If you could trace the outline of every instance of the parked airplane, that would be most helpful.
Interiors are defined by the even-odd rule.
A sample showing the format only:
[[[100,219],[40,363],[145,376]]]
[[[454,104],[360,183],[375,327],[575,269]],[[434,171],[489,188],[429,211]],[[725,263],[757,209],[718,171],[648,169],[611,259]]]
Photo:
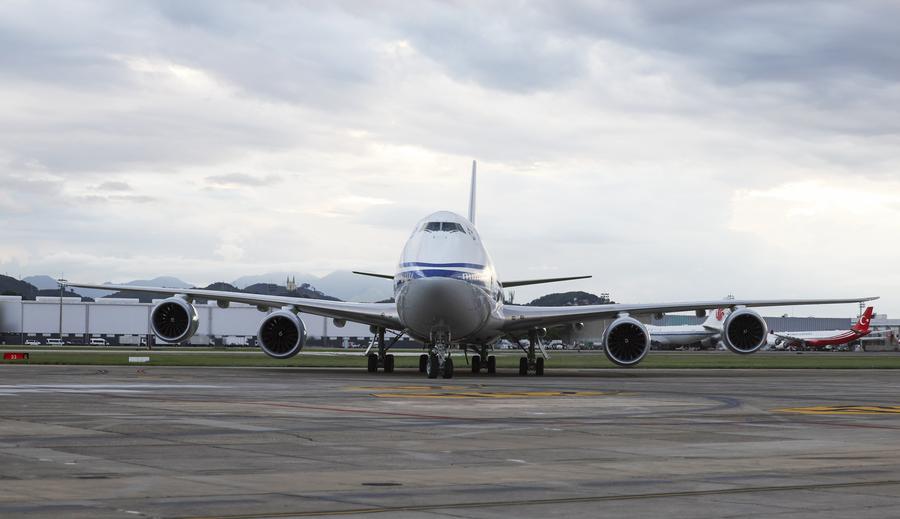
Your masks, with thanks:
[[[791,347],[802,347],[821,348],[829,346],[836,346],[848,343],[869,335],[888,332],[873,332],[870,328],[870,324],[873,314],[873,307],[869,306],[854,325],[848,330],[813,331],[803,332],[770,332],[777,338],[775,348],[780,349]]]
[[[876,298],[815,299],[715,300],[665,303],[611,304],[557,307],[537,307],[505,305],[502,297],[504,288],[579,279],[587,276],[509,281],[500,279],[475,227],[476,170],[473,162],[468,218],[446,211],[433,213],[417,223],[403,249],[395,274],[365,274],[392,280],[395,298],[394,303],[364,303],[331,301],[211,290],[67,283],[72,286],[170,295],[151,310],[150,323],[154,335],[167,342],[185,341],[197,331],[199,316],[192,303],[197,298],[215,300],[224,308],[232,302],[251,304],[267,314],[259,326],[258,339],[262,351],[274,358],[285,359],[296,355],[304,346],[308,330],[298,314],[305,313],[332,318],[338,328],[350,321],[368,324],[377,337],[377,352],[369,356],[369,370],[393,371],[393,356],[387,353],[403,334],[424,343],[429,351],[420,358],[420,367],[430,377],[453,377],[454,370],[450,350],[455,347],[474,350],[473,367],[480,371],[483,358],[489,373],[496,371],[495,357],[488,352],[500,338],[529,339],[519,366],[520,374],[543,374],[545,353],[540,342],[548,327],[567,326],[582,329],[585,321],[611,319],[601,339],[608,359],[620,366],[636,366],[649,351],[651,338],[646,326],[633,316],[692,311],[704,316],[707,309],[728,308],[732,311],[723,323],[722,342],[733,352],[743,354],[755,353],[767,340],[767,324],[751,307],[855,303]],[[396,333],[391,343],[384,338],[387,331]]]
[[[724,321],[730,312],[728,309],[720,308],[710,313],[706,320],[700,325],[682,325],[660,326],[650,325],[646,326],[651,338],[651,344],[657,344],[661,346],[684,346],[699,343],[707,348],[716,347],[722,340],[722,334]]]

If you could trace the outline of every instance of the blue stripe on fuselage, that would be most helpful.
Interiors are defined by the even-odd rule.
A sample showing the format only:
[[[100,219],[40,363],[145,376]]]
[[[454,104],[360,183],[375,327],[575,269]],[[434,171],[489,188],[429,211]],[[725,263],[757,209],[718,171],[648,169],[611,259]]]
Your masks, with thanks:
[[[477,273],[454,270],[430,269],[417,269],[400,272],[396,275],[402,280],[406,280],[433,277],[454,278],[483,287],[488,287],[489,280],[487,275],[483,273]]]
[[[416,262],[406,262],[400,264],[400,267],[428,267],[451,268],[467,268],[480,270],[485,269],[485,266],[480,264],[466,263],[438,263]]]

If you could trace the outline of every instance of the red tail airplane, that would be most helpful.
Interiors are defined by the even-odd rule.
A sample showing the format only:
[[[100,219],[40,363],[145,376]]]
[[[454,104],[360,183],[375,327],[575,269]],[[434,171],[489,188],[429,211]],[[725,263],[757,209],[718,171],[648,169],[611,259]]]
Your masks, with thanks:
[[[848,330],[817,331],[803,332],[786,332],[782,333],[772,332],[772,334],[781,339],[781,344],[788,346],[795,346],[800,345],[815,348],[840,345],[848,343],[873,333],[870,329],[870,322],[873,315],[873,307],[869,306],[854,325]]]

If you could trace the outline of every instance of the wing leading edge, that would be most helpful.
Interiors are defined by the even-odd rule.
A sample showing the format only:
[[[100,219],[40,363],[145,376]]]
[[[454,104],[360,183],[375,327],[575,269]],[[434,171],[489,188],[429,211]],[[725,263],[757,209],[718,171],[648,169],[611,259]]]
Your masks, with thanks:
[[[125,291],[167,295],[171,296],[181,294],[189,297],[219,301],[240,303],[273,308],[292,306],[296,311],[331,318],[336,318],[398,330],[403,330],[394,303],[364,303],[332,301],[302,298],[199,289],[186,289],[121,285],[107,285],[72,283],[65,283],[68,286],[116,291]]]
[[[508,305],[504,307],[505,320],[503,331],[515,331],[538,327],[543,327],[595,320],[614,318],[623,313],[638,315],[742,307],[770,307],[854,303],[875,300],[879,297],[860,297],[856,298],[834,299],[772,300],[718,300],[664,303],[638,304],[618,304],[554,307],[533,307]]]

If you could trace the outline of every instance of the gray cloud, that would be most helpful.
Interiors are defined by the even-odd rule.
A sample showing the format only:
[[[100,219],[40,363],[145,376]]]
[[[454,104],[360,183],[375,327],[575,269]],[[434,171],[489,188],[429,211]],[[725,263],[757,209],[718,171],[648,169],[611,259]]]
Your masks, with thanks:
[[[867,203],[866,232],[894,235],[896,216],[880,197],[897,196],[900,140],[900,37],[894,27],[900,6],[876,2],[583,2],[385,2],[300,3],[180,1],[115,2],[7,3],[0,10],[0,264],[0,268],[104,280],[174,274],[203,283],[271,269],[324,273],[335,268],[391,266],[414,221],[437,208],[465,212],[467,170],[473,157],[481,164],[480,228],[507,278],[546,272],[598,274],[584,288],[613,291],[621,299],[758,294],[769,279],[778,290],[811,293],[858,256],[809,259],[800,249],[782,247],[797,238],[778,234],[781,227],[803,228],[803,237],[827,244],[848,234],[841,223],[863,220],[853,205],[827,198],[843,188]],[[886,280],[866,291],[900,290],[900,280]],[[889,270],[886,260],[864,258],[872,271]],[[796,197],[796,189],[821,189],[813,197]]]
[[[253,175],[242,173],[227,173],[229,174],[212,175],[205,178],[205,182],[212,185],[222,187],[228,186],[249,187],[264,185],[269,185],[283,181],[281,176],[272,174],[268,175]]]
[[[106,181],[97,186],[97,189],[103,191],[132,191],[133,188],[126,182],[118,181]]]

